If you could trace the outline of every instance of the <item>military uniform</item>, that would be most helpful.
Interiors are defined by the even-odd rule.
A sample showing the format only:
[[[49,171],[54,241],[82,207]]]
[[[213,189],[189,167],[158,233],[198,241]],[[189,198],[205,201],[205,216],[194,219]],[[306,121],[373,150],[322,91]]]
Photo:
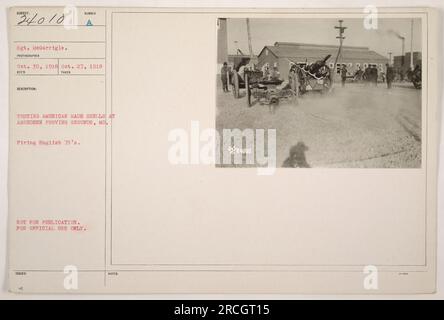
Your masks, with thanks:
[[[392,86],[392,82],[393,80],[395,75],[393,67],[387,66],[386,75],[387,88],[390,89]]]
[[[347,76],[347,70],[344,66],[341,70],[341,79],[342,87],[346,86],[345,85],[346,80]]]
[[[227,65],[224,65],[221,69],[221,79],[223,90],[224,92],[228,92],[228,76],[227,78],[228,69]]]

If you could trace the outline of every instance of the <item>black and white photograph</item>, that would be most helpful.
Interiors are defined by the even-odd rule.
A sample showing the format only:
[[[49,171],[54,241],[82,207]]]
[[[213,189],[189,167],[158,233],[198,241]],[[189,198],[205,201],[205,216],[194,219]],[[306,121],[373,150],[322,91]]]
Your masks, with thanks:
[[[421,18],[377,18],[369,21],[359,18],[344,18],[219,18],[217,24],[218,35],[217,70],[216,127],[220,134],[224,133],[224,144],[219,145],[220,152],[231,154],[218,167],[254,167],[262,165],[255,156],[254,147],[259,148],[255,136],[248,140],[248,132],[264,131],[268,157],[275,152],[276,167],[295,168],[421,168],[422,122],[422,56]],[[230,138],[225,135],[230,129],[233,137],[237,131],[243,137],[230,144]],[[271,148],[270,129],[275,140],[275,150]]]

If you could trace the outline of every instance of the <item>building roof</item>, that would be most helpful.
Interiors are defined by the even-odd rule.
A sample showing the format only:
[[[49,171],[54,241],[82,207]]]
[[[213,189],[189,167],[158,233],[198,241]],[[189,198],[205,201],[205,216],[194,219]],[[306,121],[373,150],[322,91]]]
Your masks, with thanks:
[[[394,58],[401,59],[403,57],[410,57],[410,52],[406,52],[404,56],[400,55],[398,55],[394,56]],[[418,51],[414,51],[413,53],[413,57],[421,58],[422,52]]]
[[[274,55],[279,58],[287,58],[291,60],[295,58],[302,59],[321,59],[330,54],[335,57],[338,51],[338,46],[330,45],[305,44],[301,43],[290,43],[276,42],[274,46],[265,46],[261,51],[259,55],[260,56],[266,48]],[[388,60],[388,58],[368,49],[367,47],[362,47],[342,46],[341,60]]]
[[[242,54],[228,54],[228,57],[237,58],[235,57],[240,58],[250,58],[250,55]],[[256,58],[258,57],[255,55],[253,55],[253,59]]]
[[[314,44],[306,43],[286,42],[276,42],[275,41],[274,46],[285,46],[300,47],[304,47],[323,48],[338,48],[338,46],[336,45],[332,45]],[[369,48],[368,47],[360,46],[344,46],[343,44],[343,48],[358,50],[369,50]]]

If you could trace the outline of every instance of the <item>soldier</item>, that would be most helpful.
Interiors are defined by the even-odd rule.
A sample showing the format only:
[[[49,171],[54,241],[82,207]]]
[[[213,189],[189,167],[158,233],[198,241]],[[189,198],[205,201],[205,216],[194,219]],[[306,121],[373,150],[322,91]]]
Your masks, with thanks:
[[[269,72],[269,65],[270,64],[266,63],[262,66],[261,72],[262,70],[263,76],[263,78],[266,79],[268,78]]]
[[[224,92],[229,92],[228,87],[228,76],[227,78],[228,70],[228,66],[226,61],[225,63],[224,61],[223,66],[221,69],[221,80]]]
[[[421,66],[418,64],[417,64],[412,72],[411,79],[416,89],[420,89],[421,87],[421,81],[422,77]]]
[[[386,77],[387,87],[389,90],[392,86],[392,82],[394,78],[394,72],[393,67],[391,67],[387,62],[386,67]]]
[[[365,70],[363,74],[363,78],[366,82],[366,84],[369,84],[371,80],[371,69],[368,65],[365,69]]]
[[[239,67],[238,72],[239,77],[243,80],[242,81],[244,80],[245,72],[245,71],[249,69],[248,68],[246,64],[244,63]]]
[[[400,69],[399,71],[400,81],[403,82],[405,77],[405,74],[403,69]]]
[[[272,71],[269,76],[270,78],[270,80],[275,80],[280,79],[280,72],[279,72],[277,67],[275,65],[272,70]]]
[[[419,64],[416,64],[414,70],[413,69],[413,74],[416,74],[421,73],[421,68]]]
[[[347,76],[347,70],[345,65],[342,65],[341,72],[341,79],[342,87],[345,87],[345,84]]]
[[[353,80],[355,81],[359,81],[358,82],[362,80],[363,71],[362,70],[360,66],[359,66],[354,75],[354,76]]]
[[[372,79],[374,83],[375,88],[377,86],[378,78],[378,68],[377,70],[376,66],[372,66],[371,68],[372,74]]]

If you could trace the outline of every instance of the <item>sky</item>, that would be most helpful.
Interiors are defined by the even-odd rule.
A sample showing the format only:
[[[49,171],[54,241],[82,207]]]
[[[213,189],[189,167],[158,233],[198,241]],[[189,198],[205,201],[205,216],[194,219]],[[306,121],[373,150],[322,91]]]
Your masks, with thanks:
[[[290,19],[268,18],[257,19],[250,19],[250,26],[253,51],[256,56],[265,45],[273,45],[275,41],[333,45],[338,45],[338,30],[333,27],[339,25],[338,19],[304,19],[298,18]],[[402,50],[402,41],[398,38],[397,33],[405,38],[405,52],[410,52],[411,34],[411,19],[393,18],[378,18],[378,29],[367,30],[364,26],[363,19],[344,19],[343,26],[347,27],[344,33],[344,46],[364,46],[388,58],[388,52],[392,52],[393,56],[400,55]],[[249,54],[246,19],[227,19],[227,27],[228,49],[229,54],[235,54],[238,48],[242,50],[244,54]],[[413,51],[421,51],[421,19],[414,19],[413,38]]]

